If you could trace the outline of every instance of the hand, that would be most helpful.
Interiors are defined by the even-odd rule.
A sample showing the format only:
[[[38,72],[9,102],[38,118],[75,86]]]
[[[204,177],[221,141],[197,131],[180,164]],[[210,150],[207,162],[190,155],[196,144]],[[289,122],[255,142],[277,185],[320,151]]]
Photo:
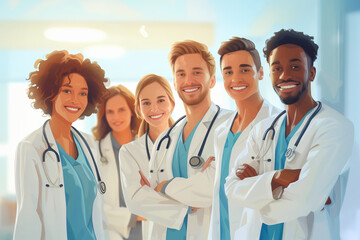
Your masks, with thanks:
[[[164,181],[162,182],[156,186],[154,190],[157,192],[160,192],[164,184],[168,182],[169,181]]]
[[[272,181],[272,190],[276,189],[277,187],[282,186],[285,188],[288,187],[289,184],[297,181],[298,180],[301,169],[281,169],[283,170],[278,170],[274,175]]]
[[[256,176],[258,175],[255,169],[249,165],[247,164],[242,164],[236,171],[236,176],[242,180],[246,178]]]
[[[216,157],[212,156],[208,158],[203,167],[201,171],[202,172],[209,167],[211,163],[215,158]]]
[[[150,183],[149,182],[146,178],[139,169],[139,173],[141,177],[140,183],[142,187],[143,186],[146,185],[150,187]]]
[[[136,220],[139,221],[146,221],[148,220],[140,216],[137,216]]]

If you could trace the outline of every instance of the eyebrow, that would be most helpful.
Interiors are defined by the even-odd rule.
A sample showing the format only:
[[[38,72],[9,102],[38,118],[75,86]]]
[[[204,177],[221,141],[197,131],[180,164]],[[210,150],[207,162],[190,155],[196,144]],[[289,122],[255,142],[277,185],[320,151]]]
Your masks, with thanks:
[[[163,95],[159,96],[156,98],[165,98],[165,96]]]
[[[222,71],[232,69],[232,67],[230,66],[226,66],[228,67],[225,67],[221,70],[224,70]]]
[[[297,58],[293,58],[295,59],[290,59],[290,62],[301,62],[301,60]],[[272,63],[271,66],[273,65],[280,64],[280,62],[278,61],[276,61]]]
[[[68,84],[65,84],[60,87],[66,87],[73,88],[72,85]],[[81,88],[81,90],[88,90],[88,88]]]
[[[240,67],[250,67],[251,69],[252,66],[248,64],[240,64]]]
[[[203,68],[201,67],[194,67],[193,70],[203,70]]]

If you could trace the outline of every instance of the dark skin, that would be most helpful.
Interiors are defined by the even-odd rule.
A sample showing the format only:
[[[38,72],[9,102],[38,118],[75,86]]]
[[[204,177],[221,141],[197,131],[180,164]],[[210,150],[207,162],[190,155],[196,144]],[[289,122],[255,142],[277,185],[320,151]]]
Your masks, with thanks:
[[[286,44],[273,49],[269,56],[270,76],[272,80],[272,84],[275,91],[285,105],[286,113],[286,118],[285,135],[288,136],[293,129],[310,110],[318,105],[311,95],[311,87],[310,83],[314,80],[316,73],[315,67],[309,65],[309,59],[302,48],[293,44]],[[301,169],[283,169],[277,171],[274,175],[271,184],[272,190],[273,190],[281,186],[285,188],[289,186],[289,184],[298,181]],[[248,177],[252,177],[257,175],[256,170],[249,165],[245,164],[236,170],[236,175],[242,180]],[[331,203],[330,196],[326,202],[326,206]]]

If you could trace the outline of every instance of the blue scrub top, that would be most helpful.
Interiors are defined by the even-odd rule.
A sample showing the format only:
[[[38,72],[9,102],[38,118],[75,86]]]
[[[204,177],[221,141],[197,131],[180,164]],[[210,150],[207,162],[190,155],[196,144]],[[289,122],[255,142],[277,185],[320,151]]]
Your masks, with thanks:
[[[227,196],[226,196],[224,187],[226,180],[225,180],[228,175],[229,175],[229,166],[232,149],[238,138],[241,134],[243,132],[233,133],[232,133],[230,129],[225,143],[223,153],[221,167],[220,185],[219,194],[219,198],[220,220],[220,239],[223,240],[230,240],[231,238],[230,233],[229,220],[228,201]]]
[[[198,126],[201,121],[195,126],[195,127],[190,134],[186,140],[184,144],[183,141],[183,128],[179,136],[173,157],[172,165],[173,177],[179,177],[188,178],[187,167],[187,162],[190,145],[194,134]],[[184,219],[183,224],[180,230],[172,229],[171,228],[167,228],[166,239],[169,240],[177,240],[186,239],[187,229],[187,225],[188,215],[186,215]]]
[[[70,240],[80,240],[78,239],[89,240],[96,239],[94,231],[92,219],[93,205],[97,192],[97,184],[94,175],[83,151],[76,137],[73,134],[78,153],[78,157],[76,160],[65,152],[61,145],[57,143],[60,155],[63,173],[66,203],[67,238]]]
[[[294,128],[287,137],[285,137],[285,133],[286,121],[287,117],[285,116],[281,126],[275,152],[275,170],[285,169],[284,168],[286,159],[285,154],[288,148],[288,145],[290,141],[293,136],[297,131],[303,122],[305,118],[314,108],[310,110]],[[260,240],[281,240],[283,235],[283,229],[284,223],[281,223],[273,225],[268,225],[263,223],[262,226],[261,231]]]

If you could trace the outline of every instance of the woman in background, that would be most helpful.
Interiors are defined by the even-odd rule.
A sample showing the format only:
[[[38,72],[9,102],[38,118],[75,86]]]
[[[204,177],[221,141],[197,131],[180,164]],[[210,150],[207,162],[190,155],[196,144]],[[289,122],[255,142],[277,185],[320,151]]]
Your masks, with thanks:
[[[135,94],[135,108],[137,115],[142,117],[142,121],[139,130],[138,139],[124,146],[120,152],[120,169],[124,192],[124,196],[129,208],[133,213],[141,216],[145,209],[154,209],[152,205],[147,201],[156,198],[162,198],[165,202],[167,199],[148,187],[147,179],[149,176],[149,162],[153,144],[159,135],[171,126],[174,122],[171,117],[175,104],[174,97],[170,86],[167,80],[160,76],[153,74],[147,74],[138,83]],[[151,239],[148,233],[149,228],[152,223],[143,219],[143,239]],[[162,211],[162,209],[156,209],[156,211]]]
[[[98,142],[98,147],[100,155],[99,168],[104,180],[107,184],[107,192],[104,197],[104,210],[108,221],[110,238],[111,240],[126,239],[141,239],[141,224],[137,222],[136,216],[132,214],[127,208],[122,191],[122,184],[119,173],[119,151],[122,146],[134,140],[140,124],[140,120],[135,113],[134,108],[135,97],[125,86],[119,85],[108,89],[109,94],[100,105],[97,117],[97,125],[92,129],[94,137]]]
[[[42,126],[20,142],[17,149],[15,166],[16,178],[17,211],[14,234],[14,239],[50,239],[54,240],[75,239],[93,240],[98,239],[108,239],[108,235],[103,209],[103,201],[102,194],[105,188],[97,169],[95,157],[98,156],[95,144],[91,136],[79,132],[71,125],[78,119],[96,112],[95,107],[106,92],[104,84],[107,80],[103,69],[96,63],[84,58],[81,54],[73,55],[64,50],[62,51],[54,51],[47,55],[45,60],[38,59],[35,64],[36,71],[29,73],[30,86],[28,92],[28,97],[34,100],[33,106],[51,117]]]

